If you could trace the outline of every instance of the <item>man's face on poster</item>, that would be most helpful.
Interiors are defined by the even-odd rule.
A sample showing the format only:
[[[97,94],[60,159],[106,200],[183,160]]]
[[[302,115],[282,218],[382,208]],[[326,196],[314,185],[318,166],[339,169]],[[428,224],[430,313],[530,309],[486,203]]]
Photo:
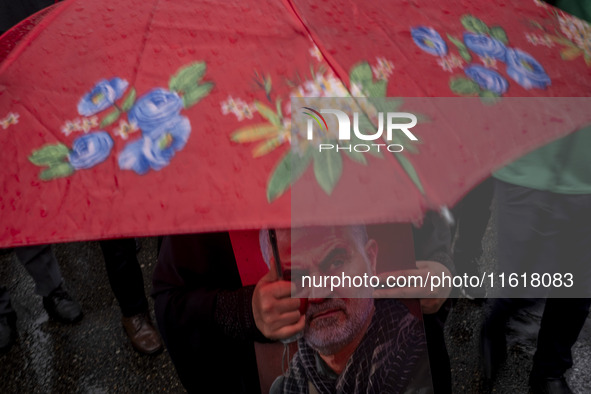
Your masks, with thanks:
[[[335,354],[364,333],[367,328],[373,312],[373,301],[371,297],[373,288],[352,288],[340,287],[331,292],[330,285],[321,287],[302,287],[302,277],[307,276],[316,277],[316,283],[326,277],[347,275],[352,277],[375,274],[377,251],[377,243],[368,239],[364,226],[351,227],[318,227],[277,231],[277,241],[285,278],[291,278],[296,287],[298,297],[308,298],[304,336],[309,345],[323,355]]]

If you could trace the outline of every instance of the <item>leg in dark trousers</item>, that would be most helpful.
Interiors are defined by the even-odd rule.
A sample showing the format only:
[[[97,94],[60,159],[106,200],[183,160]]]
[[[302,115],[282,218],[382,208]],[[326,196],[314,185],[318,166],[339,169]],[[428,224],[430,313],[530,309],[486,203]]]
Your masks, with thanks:
[[[532,379],[545,378],[560,378],[573,364],[571,349],[586,321],[591,305],[590,291],[591,281],[591,269],[589,265],[591,258],[591,225],[588,220],[591,210],[591,195],[555,195],[554,199],[553,210],[559,234],[557,242],[561,264],[557,271],[571,272],[576,280],[571,296],[579,298],[563,298],[559,296],[564,294],[564,289],[558,288],[552,289],[550,296],[546,302],[539,333],[537,351],[534,357],[534,365],[531,375]]]
[[[534,364],[532,372],[533,377],[541,377],[560,378],[573,364],[571,349],[577,340],[579,334],[586,321],[591,305],[591,299],[555,299],[549,298],[546,302],[539,333],[537,350],[534,356]]]
[[[43,297],[43,304],[49,316],[58,321],[65,323],[74,323],[78,321],[82,318],[82,308],[69,294],[62,285],[63,280],[56,257],[53,253],[50,245],[36,245],[14,248],[18,259],[23,265],[35,282],[35,290],[37,294]]]
[[[450,361],[445,342],[444,335],[444,325],[450,310],[452,302],[448,299],[443,305],[437,313],[433,314],[423,315],[431,372],[433,380],[434,394],[452,394],[452,382]]]
[[[506,357],[507,352],[506,345],[506,325],[510,318],[520,309],[529,307],[537,302],[537,299],[501,298],[496,299],[488,299],[484,308],[484,321],[481,329],[480,344],[481,360],[484,375],[486,379],[492,380],[495,376]]]
[[[0,316],[5,315],[10,313],[14,313],[14,309],[12,307],[8,290],[5,286],[0,286]]]
[[[3,286],[0,286],[0,354],[7,352],[12,346],[15,343],[17,335],[16,326],[16,314],[11,305],[7,288]]]
[[[494,183],[493,178],[489,177],[466,195],[456,206],[453,210],[456,221],[456,227],[454,233],[457,233],[457,237],[454,247],[454,262],[456,269],[459,274],[478,275],[477,260],[482,254],[482,239],[486,230],[491,214],[490,209],[493,197]]]
[[[104,256],[109,281],[113,292],[120,306],[123,317],[122,324],[133,346],[138,352],[150,355],[159,353],[163,347],[159,336],[150,318],[148,303],[144,291],[144,283],[141,269],[136,256],[136,244],[134,238],[103,241],[99,242]]]
[[[120,306],[123,316],[128,317],[148,311],[148,305],[144,290],[144,284],[142,272],[136,256],[136,246],[133,238],[127,239],[120,239],[100,241],[100,245],[103,252],[108,276],[111,288]]]
[[[62,277],[57,260],[51,249],[51,245],[37,245],[15,248],[15,253],[18,259],[33,279],[35,283],[35,292],[41,296],[46,297],[61,285],[62,281]]]

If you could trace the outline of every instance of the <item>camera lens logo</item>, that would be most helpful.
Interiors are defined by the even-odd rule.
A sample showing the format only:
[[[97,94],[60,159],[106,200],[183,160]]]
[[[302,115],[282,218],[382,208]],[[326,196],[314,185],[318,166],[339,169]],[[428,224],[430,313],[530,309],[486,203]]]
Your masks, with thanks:
[[[317,111],[312,108],[308,107],[302,107],[302,109],[305,109],[313,113],[305,112],[304,110],[304,114],[308,115],[317,122],[320,127],[321,131],[322,129],[322,125],[320,122],[321,119],[323,123],[326,133],[328,133],[328,126],[326,121],[322,115]],[[310,128],[308,128],[308,134],[310,137]]]

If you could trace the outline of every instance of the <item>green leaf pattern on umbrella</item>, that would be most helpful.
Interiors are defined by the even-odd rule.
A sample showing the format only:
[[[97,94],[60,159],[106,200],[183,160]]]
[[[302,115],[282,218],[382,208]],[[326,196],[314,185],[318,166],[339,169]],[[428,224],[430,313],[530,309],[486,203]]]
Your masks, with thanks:
[[[416,171],[414,167],[410,161],[403,155],[395,155],[395,157],[404,169],[406,173],[417,187],[422,194],[425,194],[424,188]]]
[[[118,163],[121,170],[132,170],[141,176],[152,170],[159,170],[167,166],[176,153],[185,147],[191,131],[191,126],[188,118],[181,115],[181,110],[190,108],[210,93],[214,86],[212,82],[201,82],[207,70],[205,62],[194,62],[180,69],[169,81],[169,90],[157,88],[151,90],[138,99],[136,89],[132,87],[123,99],[128,86],[127,81],[118,77],[100,81],[78,101],[78,113],[84,117],[66,121],[61,130],[66,137],[73,133],[80,132],[85,133],[73,140],[71,149],[62,143],[54,144],[47,144],[33,151],[28,160],[35,165],[46,168],[40,172],[39,178],[46,181],[72,175],[78,170],[91,168],[105,161],[110,154],[114,145],[113,139],[106,129],[119,120],[118,126],[111,130],[112,134],[126,140],[134,133],[141,131],[141,137],[128,143],[118,155]],[[99,122],[97,114],[112,108]],[[121,117],[127,114],[127,119]]]
[[[281,124],[280,114],[275,112],[275,111],[259,101],[255,101],[254,104],[255,109],[260,113],[262,117],[269,121],[273,125],[279,127]]]
[[[54,164],[59,164],[65,160],[70,151],[68,147],[62,144],[57,144],[53,145],[49,145],[45,147],[34,152],[29,158],[32,163],[38,166],[51,166]]]
[[[324,152],[320,152],[314,149],[314,173],[319,185],[326,193],[330,195],[342,175],[342,157],[340,153],[332,150],[329,150]]]
[[[116,122],[119,118],[122,112],[122,110],[116,108],[111,112],[104,117],[101,122],[99,127],[104,128],[109,126]]]
[[[481,20],[471,15],[465,15],[461,18],[461,22],[465,29],[468,31],[479,34],[487,34],[491,31],[486,24]]]
[[[74,167],[67,163],[63,162],[53,165],[46,169],[41,171],[39,177],[42,180],[46,181],[51,180],[57,178],[66,177],[72,175],[75,171]]]
[[[367,165],[367,160],[363,152],[359,152],[353,149],[349,150],[345,149],[344,151],[347,156],[352,160],[358,163],[363,165]],[[350,145],[356,145],[352,142],[348,144],[344,143],[342,146],[348,149]]]
[[[481,90],[478,84],[472,80],[464,77],[454,77],[450,79],[450,87],[452,91],[458,95],[466,96],[470,96],[479,94],[480,90]]]
[[[302,156],[297,152],[289,150],[283,157],[270,178],[267,189],[267,200],[270,202],[274,200],[281,195],[294,183],[298,180],[308,167],[312,159],[312,150],[307,150]]]
[[[508,44],[509,41],[507,35],[505,31],[502,27],[498,26],[493,26],[495,27],[491,27],[490,32],[491,37],[495,38],[496,39],[504,44]]]
[[[205,73],[206,69],[206,64],[203,62],[197,62],[183,68],[175,75],[170,78],[169,85],[169,90],[177,92],[184,92],[194,87],[196,82],[201,80]]]
[[[437,62],[444,71],[455,73],[456,68],[464,70],[464,75],[451,75],[449,82],[450,90],[460,96],[478,96],[485,99],[497,98],[505,94],[509,87],[508,77],[502,75],[498,68],[499,62],[506,65],[505,71],[507,76],[526,89],[546,89],[551,83],[551,79],[546,73],[541,64],[530,55],[520,49],[508,47],[509,39],[504,29],[500,26],[489,27],[484,21],[472,15],[465,15],[459,20],[466,31],[463,35],[463,41],[448,33],[447,38],[455,47],[459,55],[445,51],[434,52],[432,48],[424,45],[423,41],[417,40],[416,36],[427,34],[438,39],[438,46],[442,48],[447,47],[440,34],[433,27],[419,26],[411,27],[411,34],[416,44],[427,53],[438,56]],[[483,64],[474,63],[475,55],[479,57]]]
[[[212,83],[205,83],[200,85],[195,85],[189,89],[184,92],[183,98],[183,102],[184,108],[189,108],[194,105],[203,98],[208,95],[215,85]]]
[[[456,46],[460,55],[466,62],[470,62],[472,60],[472,56],[471,56],[469,51],[465,44],[460,40],[456,38],[449,34],[447,36],[450,41]]]
[[[366,92],[369,97],[385,97],[386,95],[387,81],[381,80],[374,82],[372,69],[368,62],[363,62],[351,69],[350,78],[351,83],[362,87],[363,91]]]
[[[136,89],[132,88],[122,104],[121,108],[123,112],[128,112],[132,107],[135,102],[136,96]]]
[[[234,114],[238,121],[251,120],[257,112],[266,123],[258,123],[240,128],[231,133],[230,138],[234,143],[245,144],[255,143],[252,153],[254,157],[264,156],[285,144],[290,144],[291,148],[284,153],[270,176],[267,186],[267,200],[271,202],[285,193],[312,163],[315,179],[322,190],[330,195],[340,180],[343,172],[343,151],[318,152],[318,143],[340,143],[343,147],[364,142],[353,133],[350,141],[337,141],[337,136],[326,132],[315,136],[313,141],[309,141],[296,129],[292,135],[291,109],[289,105],[282,109],[282,97],[273,98],[274,94],[270,84],[271,78],[255,72],[255,83],[264,93],[270,105],[256,99],[250,104],[241,99],[230,96],[220,105],[224,115]],[[293,89],[291,96],[303,98],[314,97],[358,97],[356,108],[360,108],[359,130],[375,130],[376,126],[369,117],[377,117],[378,112],[396,112],[402,104],[402,100],[385,100],[388,80],[394,69],[394,65],[385,58],[377,58],[374,67],[364,61],[353,66],[350,72],[350,91],[322,64],[310,67],[311,79],[296,83],[289,81],[285,82]],[[382,159],[382,152],[373,147],[367,152],[361,152],[344,150],[346,156],[351,160],[361,165],[368,165],[366,153]],[[392,143],[401,145],[411,153],[416,153],[417,149],[406,140],[396,137]],[[422,190],[420,182],[413,168],[409,175],[418,188]],[[319,61],[323,61],[321,56],[315,57]],[[413,166],[409,163],[403,170]],[[313,48],[309,53],[316,53]],[[371,100],[378,97],[382,100]]]

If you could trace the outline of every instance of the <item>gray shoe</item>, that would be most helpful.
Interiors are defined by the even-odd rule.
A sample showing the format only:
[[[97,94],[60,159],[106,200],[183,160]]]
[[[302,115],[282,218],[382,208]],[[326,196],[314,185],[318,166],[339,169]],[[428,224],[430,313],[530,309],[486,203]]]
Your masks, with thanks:
[[[61,285],[53,291],[49,296],[43,298],[43,304],[45,309],[50,317],[60,322],[68,324],[72,324],[80,321],[83,315],[80,304],[74,300]]]
[[[529,384],[530,382],[530,394],[572,394],[572,391],[568,385],[564,376],[557,378],[536,378],[530,377]]]

